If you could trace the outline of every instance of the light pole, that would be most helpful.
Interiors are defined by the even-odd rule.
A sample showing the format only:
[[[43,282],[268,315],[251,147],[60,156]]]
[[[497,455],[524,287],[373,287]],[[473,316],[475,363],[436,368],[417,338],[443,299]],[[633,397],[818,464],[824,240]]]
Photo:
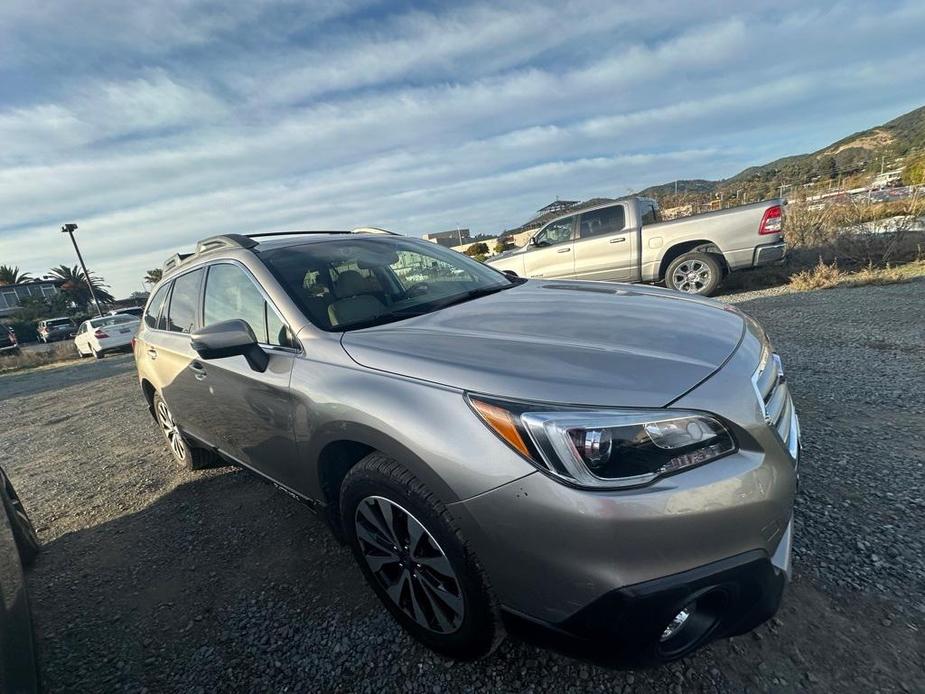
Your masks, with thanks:
[[[78,247],[74,234],[78,227],[76,223],[65,223],[61,229],[61,233],[68,233],[73,245],[83,272],[93,301],[99,316],[102,317],[103,315],[100,305],[95,293],[90,276]]]

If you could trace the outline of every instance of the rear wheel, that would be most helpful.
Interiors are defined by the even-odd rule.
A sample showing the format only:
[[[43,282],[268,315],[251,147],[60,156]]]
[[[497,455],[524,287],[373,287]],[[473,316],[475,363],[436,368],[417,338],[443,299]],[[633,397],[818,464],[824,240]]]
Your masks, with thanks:
[[[0,492],[3,505],[9,518],[13,536],[23,565],[28,566],[32,564],[40,551],[40,544],[33,525],[11,483],[4,473],[0,472],[2,479],[2,488]]]
[[[153,403],[155,416],[165,438],[171,453],[178,464],[192,470],[196,470],[214,466],[218,461],[218,456],[212,451],[190,445],[173,416],[166,402],[160,394],[155,393]]]
[[[722,267],[716,257],[708,253],[698,252],[689,252],[680,256],[671,262],[666,273],[665,280],[668,287],[682,292],[709,296],[716,290],[722,277]]]
[[[504,637],[498,609],[486,576],[442,503],[408,471],[395,461],[380,453],[372,453],[351,469],[343,483],[341,497],[341,514],[344,531],[367,581],[387,609],[407,632],[433,650],[460,660],[471,660],[490,654]]]

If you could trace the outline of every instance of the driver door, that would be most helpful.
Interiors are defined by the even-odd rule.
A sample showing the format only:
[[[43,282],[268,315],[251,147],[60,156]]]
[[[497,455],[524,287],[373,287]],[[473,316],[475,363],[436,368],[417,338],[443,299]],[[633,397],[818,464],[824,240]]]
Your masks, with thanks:
[[[574,231],[577,214],[551,222],[539,231],[531,241],[533,249],[524,255],[524,271],[527,277],[542,278],[565,278],[572,277],[574,273]]]

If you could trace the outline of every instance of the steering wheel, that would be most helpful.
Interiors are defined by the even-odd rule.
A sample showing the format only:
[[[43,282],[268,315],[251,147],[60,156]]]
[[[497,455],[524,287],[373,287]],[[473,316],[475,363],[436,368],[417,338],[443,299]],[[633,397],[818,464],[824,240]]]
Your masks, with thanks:
[[[406,298],[412,298],[429,293],[429,285],[425,282],[417,282],[409,287],[405,292]]]

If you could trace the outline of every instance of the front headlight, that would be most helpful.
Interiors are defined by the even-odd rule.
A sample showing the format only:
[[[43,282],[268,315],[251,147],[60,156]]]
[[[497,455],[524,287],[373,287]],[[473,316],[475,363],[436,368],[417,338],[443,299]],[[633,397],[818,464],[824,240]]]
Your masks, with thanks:
[[[737,450],[731,434],[717,418],[703,413],[678,410],[602,410],[562,409],[469,396],[469,403],[486,424],[504,441],[543,470],[570,483],[584,487],[610,489],[646,484],[659,477],[714,460]]]

